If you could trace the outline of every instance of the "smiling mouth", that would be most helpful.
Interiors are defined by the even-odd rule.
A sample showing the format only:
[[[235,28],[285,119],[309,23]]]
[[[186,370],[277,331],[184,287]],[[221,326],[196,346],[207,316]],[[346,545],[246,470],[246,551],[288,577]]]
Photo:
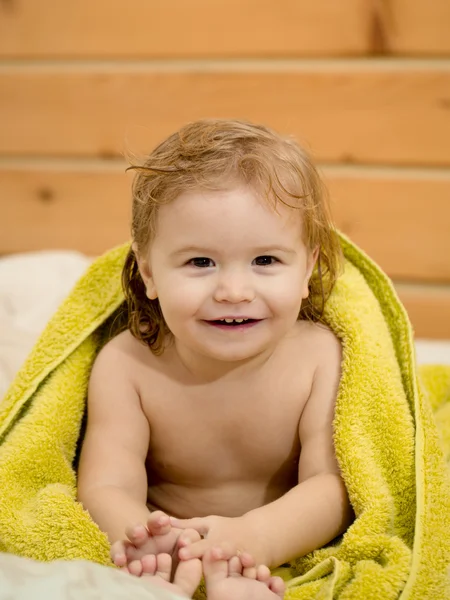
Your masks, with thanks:
[[[207,324],[228,328],[239,327],[243,327],[256,324],[256,323],[260,322],[260,319],[243,318],[239,318],[233,319],[225,318],[227,319],[210,320],[206,321]]]

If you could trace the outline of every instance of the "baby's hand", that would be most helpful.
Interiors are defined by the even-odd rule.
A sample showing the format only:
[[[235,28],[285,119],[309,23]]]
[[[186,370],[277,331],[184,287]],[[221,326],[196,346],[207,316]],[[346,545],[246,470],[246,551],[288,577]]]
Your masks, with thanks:
[[[127,567],[134,561],[140,560],[145,555],[169,554],[170,555],[177,554],[178,548],[178,541],[183,530],[178,528],[172,527],[169,516],[160,511],[155,511],[150,516],[145,526],[140,524],[129,527],[126,531],[127,539],[118,541],[113,544],[111,548],[111,557],[115,565],[121,567]],[[187,535],[183,534],[183,543],[186,543],[190,538],[190,533],[186,531]],[[198,534],[197,539],[201,538]]]
[[[270,562],[269,549],[260,531],[244,517],[231,517],[212,516],[189,519],[182,519],[170,518],[171,523],[174,527],[198,531],[202,538],[197,541],[192,539],[186,543],[181,537],[178,544],[181,548],[178,554],[180,560],[186,560],[194,558],[202,558],[207,551],[218,545],[230,552],[243,558],[249,554],[260,564],[266,564]]]

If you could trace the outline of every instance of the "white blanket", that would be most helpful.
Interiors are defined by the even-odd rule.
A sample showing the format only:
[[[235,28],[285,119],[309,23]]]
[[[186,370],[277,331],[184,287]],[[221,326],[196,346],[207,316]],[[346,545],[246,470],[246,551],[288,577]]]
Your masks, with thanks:
[[[88,266],[90,259],[76,252],[58,251],[41,252],[11,255],[0,258],[0,398],[2,398],[13,377],[30,351],[49,318],[55,311],[61,301],[68,293],[75,282]]]
[[[118,570],[85,561],[57,561],[50,563],[41,563],[25,558],[0,553],[0,599],[5,600],[151,600],[182,600],[182,598],[157,587],[147,577],[139,578],[123,573]]]

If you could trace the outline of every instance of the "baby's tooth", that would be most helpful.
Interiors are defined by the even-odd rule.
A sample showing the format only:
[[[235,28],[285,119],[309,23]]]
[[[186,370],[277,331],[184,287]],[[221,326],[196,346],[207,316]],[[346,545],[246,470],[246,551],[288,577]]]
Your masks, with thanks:
[[[238,323],[241,323],[245,320],[243,319],[236,319],[234,320]]]
[[[226,319],[228,318],[224,319],[226,323],[232,323],[233,321],[233,319]]]

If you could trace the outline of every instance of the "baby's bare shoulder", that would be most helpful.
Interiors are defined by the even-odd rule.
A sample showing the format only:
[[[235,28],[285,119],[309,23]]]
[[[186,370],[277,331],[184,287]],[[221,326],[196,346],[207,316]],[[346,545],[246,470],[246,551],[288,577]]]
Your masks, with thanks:
[[[95,360],[89,378],[88,398],[90,406],[104,404],[108,408],[112,403],[119,404],[123,402],[128,405],[131,397],[139,404],[143,387],[147,384],[150,389],[158,379],[158,366],[153,364],[156,359],[148,346],[135,339],[129,331],[124,331],[106,343],[100,351]]]
[[[330,372],[336,373],[340,373],[342,358],[342,346],[340,340],[333,331],[324,324],[307,321],[298,321],[295,333],[291,342],[292,346],[290,352],[292,355],[302,359],[303,364],[308,366],[312,376],[316,379],[325,373],[329,376]]]
[[[126,330],[109,340],[102,348],[96,358],[95,364],[114,363],[118,361],[130,361],[135,357],[138,351],[134,342],[137,342],[128,330]]]
[[[92,377],[99,373],[108,373],[112,375],[116,372],[123,375],[132,375],[142,364],[152,362],[153,355],[148,346],[145,345],[134,337],[128,330],[122,332],[107,342],[100,351],[95,360],[92,371]]]
[[[313,322],[304,320],[296,322],[295,331],[293,338],[298,346],[304,348],[309,352],[318,352],[322,355],[327,352],[334,355],[341,353],[341,342],[334,332],[328,327],[321,323]]]

